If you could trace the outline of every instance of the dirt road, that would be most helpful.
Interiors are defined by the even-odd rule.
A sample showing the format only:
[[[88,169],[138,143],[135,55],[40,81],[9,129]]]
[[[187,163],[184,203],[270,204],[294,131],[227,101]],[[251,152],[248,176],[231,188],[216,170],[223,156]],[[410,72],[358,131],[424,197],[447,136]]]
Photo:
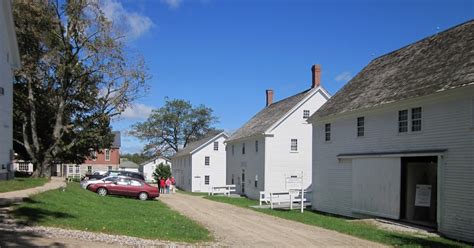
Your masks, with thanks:
[[[182,194],[160,195],[161,200],[172,208],[193,219],[202,224],[212,232],[220,245],[226,246],[251,247],[356,247],[382,247],[382,245],[368,241],[363,240],[344,234],[271,216],[251,210],[238,207],[205,199],[201,197]]]

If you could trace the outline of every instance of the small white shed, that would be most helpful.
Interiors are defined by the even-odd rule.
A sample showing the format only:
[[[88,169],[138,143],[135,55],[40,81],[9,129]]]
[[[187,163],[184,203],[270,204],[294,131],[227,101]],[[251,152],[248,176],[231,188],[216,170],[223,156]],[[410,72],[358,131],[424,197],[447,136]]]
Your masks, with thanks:
[[[156,181],[153,175],[154,172],[159,165],[162,164],[170,166],[170,170],[172,165],[170,160],[167,158],[162,156],[158,156],[140,164],[140,171],[144,176],[146,181],[149,182],[154,182]]]

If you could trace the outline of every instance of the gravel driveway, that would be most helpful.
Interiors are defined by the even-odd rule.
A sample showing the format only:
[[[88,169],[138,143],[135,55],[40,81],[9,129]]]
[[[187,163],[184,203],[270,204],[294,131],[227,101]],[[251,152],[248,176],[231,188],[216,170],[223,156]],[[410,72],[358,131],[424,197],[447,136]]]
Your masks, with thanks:
[[[383,245],[360,239],[333,231],[275,217],[247,209],[205,199],[201,197],[182,194],[174,194],[170,195],[161,195],[160,199],[170,207],[195,220],[211,230],[216,238],[219,245],[225,246],[242,247],[350,247],[383,247]]]

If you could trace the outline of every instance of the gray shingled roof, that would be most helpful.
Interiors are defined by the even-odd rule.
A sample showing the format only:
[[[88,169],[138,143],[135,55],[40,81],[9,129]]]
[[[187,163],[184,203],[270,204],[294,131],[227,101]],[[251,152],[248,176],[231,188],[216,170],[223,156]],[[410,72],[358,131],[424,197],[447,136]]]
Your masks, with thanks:
[[[197,141],[190,143],[185,147],[178,152],[173,155],[172,157],[178,157],[180,156],[189,154],[197,148],[215,138],[223,134],[223,135],[228,136],[224,133],[220,133],[216,134],[214,133]]]
[[[120,148],[121,146],[121,136],[120,131],[114,131],[112,132],[114,135],[114,139],[112,144],[112,148]]]
[[[322,117],[356,110],[427,95],[446,90],[474,84],[474,22],[473,20],[432,36],[375,59],[352,79],[315,113],[314,117]]]
[[[257,134],[262,134],[275,123],[280,119],[302,100],[307,96],[311,89],[302,92],[279,101],[274,103],[260,111],[254,116],[231,136],[227,141],[235,140],[251,136]]]
[[[132,161],[128,160],[121,160],[120,163],[119,168],[134,168],[138,169],[139,167],[139,165]]]

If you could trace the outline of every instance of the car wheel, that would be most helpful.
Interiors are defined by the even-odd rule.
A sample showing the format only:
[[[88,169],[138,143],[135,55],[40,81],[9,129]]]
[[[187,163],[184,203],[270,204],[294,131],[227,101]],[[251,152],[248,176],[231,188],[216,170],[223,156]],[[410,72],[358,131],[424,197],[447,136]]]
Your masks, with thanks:
[[[99,188],[97,191],[97,193],[101,196],[106,196],[108,192],[107,193],[107,189],[103,188]]]
[[[144,192],[141,192],[138,197],[140,200],[147,200],[148,198],[148,194]]]

